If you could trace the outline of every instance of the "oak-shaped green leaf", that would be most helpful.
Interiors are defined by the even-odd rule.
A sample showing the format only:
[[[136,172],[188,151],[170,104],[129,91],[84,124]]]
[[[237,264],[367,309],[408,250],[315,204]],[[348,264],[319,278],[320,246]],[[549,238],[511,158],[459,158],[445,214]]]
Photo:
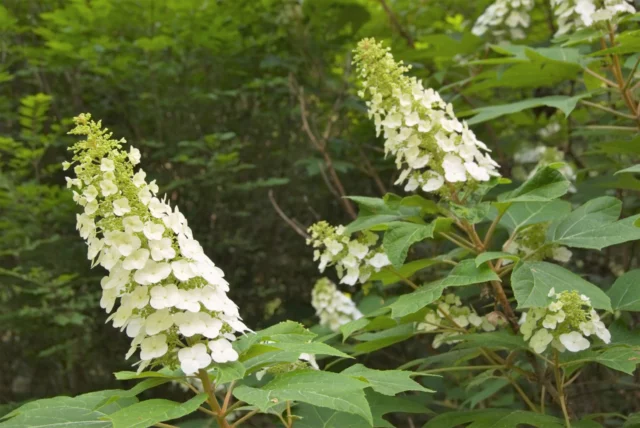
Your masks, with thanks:
[[[241,379],[244,377],[246,370],[245,366],[239,361],[235,361],[222,364],[215,364],[216,374],[216,384],[223,384],[231,382],[235,380]]]
[[[432,411],[415,401],[400,397],[393,397],[377,393],[367,388],[365,394],[373,415],[373,425],[371,425],[361,417],[351,414],[337,411],[327,408],[316,407],[309,404],[301,403],[295,406],[294,410],[294,414],[300,418],[295,423],[295,428],[369,428],[374,427],[395,428],[392,424],[383,419],[383,416],[390,413],[429,413]]]
[[[451,428],[463,426],[467,426],[471,428],[518,428],[522,426],[530,426],[540,428],[563,428],[564,425],[561,420],[551,416],[521,410],[503,409],[479,409],[481,410],[463,411],[455,411],[442,414],[429,421],[423,428]]]
[[[73,428],[77,427],[98,428],[109,428],[113,425],[103,418],[128,406],[134,405],[138,400],[133,396],[121,398],[102,406],[112,396],[126,395],[128,391],[118,390],[106,390],[94,392],[73,397],[57,397],[32,401],[14,410],[2,418],[0,425],[4,428],[19,428],[30,427],[34,428],[47,427]]]
[[[534,175],[528,179],[520,186],[514,190],[500,195],[498,199],[500,203],[527,202],[544,202],[559,198],[567,192],[570,186],[570,183],[559,170],[550,166],[546,166],[538,169]]]
[[[565,368],[577,368],[587,362],[593,362],[598,363],[615,370],[631,375],[633,374],[638,364],[640,364],[640,347],[634,347],[623,345],[621,346],[609,346],[602,350],[587,350],[574,355],[568,355],[563,357],[567,360],[561,363]]]
[[[452,220],[447,218],[439,218],[427,225],[417,224],[405,222],[394,222],[390,224],[384,235],[383,244],[386,253],[389,259],[395,268],[400,268],[403,264],[409,249],[413,244],[421,241],[427,238],[433,238],[435,232],[443,230],[451,224]]]
[[[358,231],[367,229],[378,230],[385,230],[389,223],[405,220],[409,221],[413,221],[419,224],[424,223],[421,218],[422,207],[413,205],[402,205],[402,199],[398,196],[389,194],[385,199],[366,197],[350,197],[348,198],[358,203],[360,209],[357,218],[346,227],[347,233],[353,233]]]
[[[450,337],[450,339],[454,341],[460,341],[460,343],[456,345],[455,349],[463,349],[485,347],[485,348],[510,350],[521,349],[527,349],[528,347],[527,343],[523,340],[522,335],[516,334],[512,334],[505,330],[498,330],[500,331],[478,333],[464,334]]]
[[[362,342],[354,346],[355,355],[358,355],[375,351],[384,348],[411,338],[415,333],[415,328],[413,323],[406,323],[390,328],[386,328],[380,331],[372,332],[366,332],[353,337]]]
[[[373,423],[372,415],[363,390],[370,385],[367,383],[342,374],[312,370],[300,370],[286,373],[278,376],[270,382],[260,388],[255,388],[243,385],[234,388],[233,395],[237,398],[264,411],[276,404],[283,401],[294,401],[308,403],[315,406],[324,407],[360,416],[366,420],[369,424]]]
[[[614,174],[628,173],[632,173],[635,174],[640,173],[640,164],[637,164],[630,167],[618,171]]]
[[[536,202],[521,202],[513,203],[508,209],[502,218],[499,224],[505,227],[511,232],[518,230],[530,225],[551,221],[571,211],[571,203],[559,200]],[[494,219],[497,214],[497,212],[493,214]]]
[[[357,364],[342,371],[343,374],[363,380],[369,383],[372,389],[377,392],[385,395],[394,396],[402,392],[409,391],[413,391],[434,392],[431,390],[427,389],[410,377],[415,374],[409,371],[397,370],[378,370],[370,369],[361,364]]]
[[[547,242],[581,248],[598,249],[632,240],[640,239],[640,229],[634,225],[634,221],[640,216],[636,216],[617,221],[623,204],[616,198],[605,196],[588,201],[572,212],[565,215],[552,223],[547,231]]]
[[[513,114],[531,108],[542,106],[547,106],[559,109],[565,114],[565,117],[569,116],[576,106],[580,99],[591,96],[592,94],[588,93],[571,97],[567,96],[556,95],[539,98],[532,98],[512,103],[499,105],[495,105],[474,109],[475,115],[466,122],[470,125],[480,123],[505,115]]]
[[[607,293],[611,300],[613,310],[640,311],[640,269],[636,269],[626,273],[617,279]]]
[[[517,266],[511,277],[512,287],[518,304],[518,308],[543,307],[549,303],[548,293],[553,288],[558,292],[574,290],[589,297],[594,308],[606,310],[611,310],[611,302],[608,296],[598,287],[566,269],[557,265],[545,262],[526,262]]]
[[[503,252],[483,252],[478,255],[475,259],[475,263],[477,267],[492,260],[501,259],[507,259],[516,262],[520,259],[517,255],[509,253]]]
[[[388,307],[392,309],[392,316],[395,318],[405,316],[415,312],[432,303],[440,297],[445,287],[450,287],[463,286],[491,281],[495,280],[500,281],[498,275],[485,264],[476,267],[474,260],[468,259],[458,263],[445,278],[432,282],[421,287],[411,293],[402,295]]]
[[[437,283],[431,283],[423,286],[411,293],[405,294],[401,296],[389,306],[392,312],[392,317],[397,318],[405,316],[415,312],[432,303],[441,297],[444,289],[444,287]]]
[[[201,404],[207,399],[207,394],[202,393],[183,403],[176,402],[164,399],[153,399],[139,402],[104,417],[111,422],[114,428],[146,428],[160,422],[176,419],[190,414],[196,411]]]
[[[434,258],[426,258],[417,260],[404,264],[398,268],[389,267],[382,269],[378,272],[372,274],[368,281],[381,281],[384,286],[402,281],[402,278],[408,278],[417,272],[421,270],[439,263],[443,263],[442,259]]]
[[[491,281],[500,281],[499,277],[490,267],[485,264],[481,264],[480,266],[476,266],[475,260],[470,259],[459,262],[446,277],[434,282],[444,287],[452,287],[463,286]]]
[[[371,321],[367,318],[363,317],[349,322],[345,324],[340,327],[340,331],[343,335],[343,342],[350,336],[354,333],[362,329],[368,325]]]
[[[341,351],[321,342],[299,343],[289,343],[281,342],[279,343],[273,343],[268,345],[284,351],[291,352],[304,353],[318,355],[324,355],[335,356],[343,358],[353,358]]]

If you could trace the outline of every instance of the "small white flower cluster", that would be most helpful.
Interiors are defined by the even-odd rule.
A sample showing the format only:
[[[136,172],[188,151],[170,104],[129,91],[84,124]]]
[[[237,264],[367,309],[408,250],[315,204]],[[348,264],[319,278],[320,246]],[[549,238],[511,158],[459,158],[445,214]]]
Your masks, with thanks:
[[[525,30],[529,27],[531,20],[530,13],[535,3],[534,0],[497,0],[486,9],[483,13],[476,21],[472,29],[472,33],[477,36],[481,36],[489,31],[494,38],[499,39],[507,38],[513,40],[524,39],[526,36]]]
[[[173,367],[179,365],[187,375],[209,366],[212,361],[220,363],[236,360],[239,356],[232,348],[234,333],[248,330],[240,320],[237,306],[225,295],[229,288],[223,272],[205,255],[201,246],[194,238],[183,214],[155,196],[159,189],[154,180],[147,184],[145,172],[140,169],[134,173],[134,166],[140,162],[140,152],[132,146],[128,153],[121,149],[124,140],[116,141],[101,124],[90,120],[90,115],[81,115],[75,119],[77,127],[69,133],[88,137],[73,146],[76,178],[67,178],[68,186],[73,189],[74,200],[84,208],[84,213],[77,216],[77,228],[88,245],[88,258],[108,270],[109,274],[101,280],[103,292],[100,304],[109,314],[119,299],[119,308],[107,319],[117,328],[124,330],[133,340],[127,359],[140,347],[140,372],[151,363]],[[72,164],[65,163],[63,168],[68,169]]]
[[[316,282],[312,291],[312,299],[311,303],[320,319],[320,324],[329,327],[332,331],[337,332],[341,326],[351,321],[361,318],[363,315],[357,308],[355,304],[348,295],[339,291],[334,283],[327,278],[321,278]]]
[[[432,89],[425,89],[421,81],[404,75],[410,68],[394,61],[392,54],[373,39],[364,39],[358,45],[355,55],[355,61],[364,88],[358,94],[367,101],[369,116],[374,120],[377,134],[384,133],[386,154],[390,153],[395,156],[396,166],[401,172],[396,184],[406,183],[405,191],[413,191],[420,187],[424,192],[435,192],[442,188],[446,183],[485,182],[499,175],[496,169],[499,165],[489,156],[487,146],[477,139],[464,121],[460,122],[454,114],[452,105],[443,101],[439,94]]]
[[[599,22],[614,20],[618,15],[636,12],[631,0],[551,0],[558,26],[555,36],[561,36],[584,27],[589,27]]]
[[[323,273],[327,266],[335,265],[338,276],[343,284],[354,285],[358,282],[362,283],[366,282],[373,272],[377,272],[384,267],[391,264],[382,246],[374,248],[379,236],[369,231],[361,231],[358,237],[352,239],[351,235],[346,233],[344,226],[333,227],[324,220],[311,226],[308,230],[311,236],[306,243],[314,248],[314,261],[320,260],[319,271]]]
[[[605,343],[610,343],[611,335],[597,313],[592,307],[590,300],[587,296],[579,294],[575,291],[557,293],[553,287],[547,295],[554,300],[545,308],[533,308],[522,314],[520,331],[534,352],[541,354],[546,350],[549,344],[559,351],[579,352],[589,348],[591,344],[587,337],[596,336]]]
[[[489,316],[480,316],[469,306],[463,306],[460,298],[453,293],[449,293],[439,299],[435,304],[435,308],[428,310],[424,317],[424,321],[417,325],[417,330],[425,332],[444,331],[434,337],[432,345],[436,350],[444,343],[457,343],[458,341],[447,340],[447,338],[459,335],[463,333],[459,329],[480,329],[487,332],[496,330],[496,325],[504,324],[504,320],[500,318],[490,321]]]

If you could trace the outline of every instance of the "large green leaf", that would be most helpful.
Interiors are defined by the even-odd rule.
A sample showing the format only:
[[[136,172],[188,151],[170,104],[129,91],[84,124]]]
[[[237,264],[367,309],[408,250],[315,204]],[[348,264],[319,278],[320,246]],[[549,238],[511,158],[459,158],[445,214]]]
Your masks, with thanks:
[[[450,272],[446,277],[434,282],[444,287],[452,287],[463,286],[491,281],[495,280],[500,281],[499,277],[490,267],[485,264],[477,266],[473,259],[468,259],[459,262]]]
[[[633,173],[635,174],[640,173],[640,164],[637,164],[630,167],[617,171],[615,174],[628,173]]]
[[[589,297],[594,308],[607,310],[611,310],[611,302],[609,298],[601,289],[564,268],[557,265],[545,262],[526,262],[517,266],[511,277],[512,287],[518,304],[518,308],[543,307],[549,303],[548,294],[552,287],[557,292],[574,290]]]
[[[368,382],[374,391],[385,395],[394,396],[402,392],[409,391],[416,391],[433,392],[412,379],[411,376],[415,374],[409,371],[397,370],[378,370],[370,369],[361,364],[357,364],[342,371],[342,374],[357,378]]]
[[[559,198],[567,192],[570,186],[570,183],[561,172],[551,166],[547,166],[537,170],[536,173],[515,190],[502,194],[498,199],[500,203],[519,202],[544,202]]]
[[[528,109],[541,106],[550,106],[561,110],[565,115],[565,117],[569,116],[576,106],[580,99],[592,96],[588,93],[570,97],[558,95],[539,98],[532,98],[512,103],[499,105],[495,105],[474,109],[475,115],[467,121],[469,125],[485,122],[501,116],[516,113]]]
[[[104,417],[112,422],[113,428],[145,428],[150,427],[157,423],[170,420],[177,419],[195,412],[198,408],[207,398],[207,394],[202,393],[183,403],[162,399],[153,399],[139,402]]]
[[[566,355],[567,361],[562,362],[563,366],[569,368],[580,366],[587,362],[595,362],[615,370],[632,375],[640,361],[640,347],[632,347],[624,345],[622,346],[610,346],[601,351],[587,350],[574,355]]]
[[[216,374],[216,384],[225,384],[243,378],[246,372],[246,368],[242,363],[238,361],[231,362],[222,364],[215,364]]]
[[[362,329],[367,326],[371,321],[367,318],[363,317],[352,321],[345,324],[340,327],[340,331],[343,335],[343,342],[350,336],[354,333]]]
[[[422,223],[421,214],[424,207],[413,205],[402,205],[402,199],[395,195],[389,194],[384,199],[367,197],[349,197],[353,200],[358,203],[360,210],[356,219],[346,227],[347,232],[351,233],[366,229],[370,229],[383,230],[387,228],[388,223],[404,220]]]
[[[57,397],[32,401],[16,409],[3,417],[4,422],[0,423],[3,428],[47,427],[74,428],[80,427],[95,428],[108,428],[112,426],[111,422],[101,419],[137,402],[137,398],[131,396],[118,399],[108,404],[99,406],[114,396],[126,395],[128,391],[118,390],[106,390],[81,395],[74,397]]]
[[[383,242],[384,249],[389,259],[395,268],[400,268],[407,256],[410,246],[427,238],[433,238],[435,232],[443,230],[451,224],[452,220],[447,218],[438,218],[429,224],[425,225],[403,222],[394,222],[390,224],[384,235]]]
[[[554,417],[526,411],[507,409],[482,409],[470,411],[456,411],[442,414],[431,420],[423,428],[450,428],[459,427],[463,425],[469,428],[519,428],[523,426],[531,426],[539,428],[563,428],[564,424],[558,419]]]
[[[527,343],[523,340],[522,335],[512,334],[504,330],[499,331],[465,334],[450,337],[451,340],[460,341],[462,342],[456,345],[456,349],[462,349],[484,347],[494,349],[514,350],[517,349],[527,349],[528,347]]]
[[[354,346],[354,351],[359,355],[365,353],[369,353],[392,345],[403,341],[413,337],[415,330],[413,323],[409,323],[407,324],[402,324],[391,328],[387,328],[376,332],[368,332],[357,335],[354,338],[362,342]]]
[[[423,286],[411,293],[402,295],[388,307],[392,310],[392,317],[397,318],[405,316],[415,312],[432,303],[441,297],[444,289],[442,285],[437,282],[435,282]]]
[[[234,343],[234,348],[241,354],[245,352],[255,344],[262,342],[279,342],[302,343],[306,343],[314,339],[317,335],[306,329],[302,324],[292,321],[285,321],[275,325],[254,333],[245,335]]]
[[[303,370],[282,374],[260,388],[255,388],[242,385],[234,389],[233,393],[235,397],[257,407],[263,411],[282,401],[297,401],[311,404],[361,416],[372,425],[372,415],[363,390],[370,385],[367,383],[342,374],[312,370]]]
[[[393,317],[401,317],[415,312],[419,310],[438,299],[442,294],[444,287],[450,287],[463,286],[495,280],[501,280],[491,268],[485,264],[476,267],[474,260],[468,259],[458,263],[445,278],[432,282],[421,287],[415,291],[401,296],[388,307],[391,308]]]
[[[502,252],[483,252],[478,255],[475,259],[475,263],[477,267],[492,260],[501,259],[507,259],[516,262],[520,259],[518,256],[510,253]]]
[[[277,343],[272,343],[267,345],[284,351],[290,352],[305,353],[317,355],[327,355],[345,358],[353,358],[348,355],[324,343],[317,342],[303,343],[290,343],[281,342]]]
[[[444,262],[440,259],[436,258],[426,258],[417,260],[404,264],[399,269],[389,267],[380,270],[380,272],[373,273],[369,279],[369,281],[381,281],[384,286],[402,281],[402,278],[408,278],[417,272],[421,270],[439,263]]]
[[[326,408],[316,407],[309,404],[301,403],[294,408],[294,414],[300,418],[295,423],[295,428],[371,428],[372,426],[362,418],[348,413],[340,412]],[[373,417],[373,427],[395,428],[390,423],[383,419],[383,416],[390,413],[427,413],[431,411],[418,402],[399,397],[392,397],[367,389],[366,392],[366,397],[371,409]]]
[[[520,202],[514,203],[509,207],[500,221],[500,225],[504,226],[511,232],[518,230],[530,225],[551,221],[571,211],[571,203],[559,200],[539,202]],[[495,212],[494,217],[498,214]]]
[[[613,310],[640,311],[640,268],[626,273],[617,279],[607,293],[611,300]]]
[[[622,208],[622,203],[616,198],[605,196],[590,200],[572,212],[551,223],[547,232],[547,241],[567,246],[600,250],[605,247],[633,240],[640,239],[640,228],[634,227],[634,222],[639,216],[632,217],[617,221]]]
[[[255,344],[245,353],[241,355],[240,359],[247,372],[251,373],[267,365],[282,363],[291,363],[296,362],[299,358],[301,352],[293,351],[285,351],[273,346],[264,344]]]

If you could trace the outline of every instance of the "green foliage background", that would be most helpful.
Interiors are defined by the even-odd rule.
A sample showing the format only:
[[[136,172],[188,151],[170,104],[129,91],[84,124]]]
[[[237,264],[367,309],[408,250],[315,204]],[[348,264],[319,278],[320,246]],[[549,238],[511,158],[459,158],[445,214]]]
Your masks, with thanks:
[[[360,38],[374,36],[393,48],[395,56],[413,65],[415,74],[453,101],[460,116],[471,116],[476,134],[490,145],[506,176],[512,170],[515,151],[541,143],[558,148],[579,170],[578,191],[571,197],[574,203],[608,193],[624,198],[624,214],[637,213],[638,181],[630,173],[614,176],[612,172],[637,162],[640,140],[625,132],[587,128],[592,122],[618,124],[603,112],[590,113],[579,107],[567,121],[562,111],[572,111],[572,96],[598,93],[599,84],[582,75],[583,58],[547,45],[554,31],[548,24],[545,9],[535,9],[526,49],[512,45],[494,51],[470,33],[470,24],[490,2],[480,1],[263,0],[239,1],[169,0],[4,0],[0,10],[0,404],[60,394],[73,395],[116,385],[112,373],[130,366],[124,359],[129,339],[107,325],[99,303],[101,269],[90,270],[83,243],[75,231],[74,206],[60,166],[71,139],[66,135],[72,116],[87,110],[142,150],[145,170],[183,211],[205,251],[225,272],[247,325],[258,328],[289,318],[315,324],[309,293],[318,273],[309,248],[277,211],[274,204],[303,229],[322,218],[334,224],[351,222],[348,205],[336,192],[326,154],[348,195],[380,196],[393,188],[395,169],[385,158],[355,91],[350,52]],[[613,283],[615,266],[637,267],[634,243],[585,259],[571,269],[598,283]],[[417,353],[420,341],[390,347],[369,364],[377,368],[394,368]],[[638,411],[637,388],[632,382],[604,392],[604,402],[625,396],[624,412]],[[545,139],[537,132],[552,122],[561,123],[561,131]],[[482,107],[533,99],[538,101],[486,111]],[[442,253],[438,246],[420,249],[422,258]],[[318,151],[310,134],[326,143],[326,153]],[[624,65],[627,71],[634,66],[634,57]],[[559,100],[539,99],[556,95],[566,97]],[[585,385],[584,395],[598,392]]]

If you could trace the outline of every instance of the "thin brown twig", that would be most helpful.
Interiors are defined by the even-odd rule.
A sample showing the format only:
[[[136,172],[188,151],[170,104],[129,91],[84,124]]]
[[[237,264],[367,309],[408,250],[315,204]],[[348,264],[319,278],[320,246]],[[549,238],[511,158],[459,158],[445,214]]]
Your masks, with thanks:
[[[254,410],[246,414],[231,425],[230,428],[234,428],[238,427],[242,423],[249,419],[259,412],[259,408]]]
[[[413,39],[411,35],[404,28],[400,23],[395,14],[388,5],[385,0],[379,0],[379,2],[382,6],[390,21],[392,25],[401,36],[405,39],[407,43],[411,48],[415,48],[415,44]]]
[[[309,237],[305,230],[299,227],[297,223],[292,219],[285,214],[278,204],[274,197],[273,190],[270,189],[268,192],[268,196],[271,203],[274,209],[279,216],[299,235],[306,239],[310,238]]]

